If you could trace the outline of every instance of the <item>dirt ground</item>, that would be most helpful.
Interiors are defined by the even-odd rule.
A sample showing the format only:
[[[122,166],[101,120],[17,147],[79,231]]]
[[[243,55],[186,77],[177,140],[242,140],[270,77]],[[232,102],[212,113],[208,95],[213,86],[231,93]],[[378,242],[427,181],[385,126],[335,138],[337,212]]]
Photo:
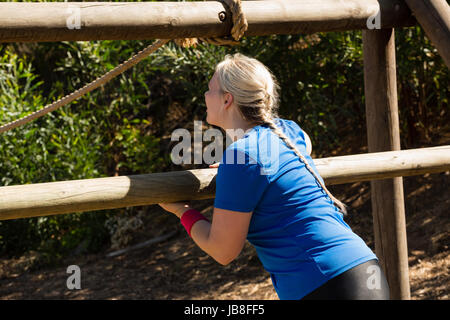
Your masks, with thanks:
[[[175,217],[162,211],[158,206],[142,207],[146,215],[158,215],[162,225],[171,227],[161,227],[157,225],[145,225],[135,235],[132,243],[138,243],[176,230],[175,234],[167,240],[113,257],[106,256],[112,249],[93,255],[75,255],[63,261],[60,265],[49,268],[37,269],[32,266],[37,257],[37,253],[32,253],[17,259],[0,260],[0,299],[162,299],[202,299],[227,300],[252,299],[269,300],[278,299],[270,280],[268,273],[264,271],[252,247],[247,243],[241,255],[233,262],[227,266],[221,266],[197,247],[186,234]],[[405,201],[409,259],[409,274],[412,299],[420,300],[435,299],[448,299],[450,280],[449,274],[450,260],[448,244],[450,199],[449,195],[450,173],[444,173],[404,178]],[[354,231],[364,239],[370,247],[374,248],[370,199],[370,183],[364,182],[331,187],[332,191],[350,207],[347,221]],[[66,271],[68,266],[73,264],[78,265],[81,271],[81,289],[69,290],[65,284],[69,275]],[[203,208],[203,212],[207,215],[211,214],[213,200],[194,201],[196,208]]]

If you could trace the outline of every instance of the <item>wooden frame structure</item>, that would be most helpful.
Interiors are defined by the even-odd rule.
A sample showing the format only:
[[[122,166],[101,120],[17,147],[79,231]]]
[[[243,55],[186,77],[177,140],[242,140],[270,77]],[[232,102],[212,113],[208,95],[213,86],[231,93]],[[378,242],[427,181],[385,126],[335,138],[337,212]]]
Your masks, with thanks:
[[[409,299],[408,261],[402,176],[445,171],[450,170],[450,146],[401,151],[398,122],[394,28],[415,25],[417,19],[438,49],[446,64],[450,66],[450,9],[445,0],[299,0],[295,1],[243,1],[242,7],[249,24],[247,36],[278,34],[308,33],[359,29],[363,31],[364,64],[367,126],[369,154],[314,160],[321,174],[328,184],[372,180],[371,185],[376,251],[389,281],[392,299]],[[231,22],[227,9],[222,3],[212,2],[191,2],[97,3],[87,2],[55,3],[0,3],[0,42],[82,41],[112,39],[130,40],[135,39],[202,37],[218,37],[230,34]],[[0,187],[0,220],[112,208],[152,204],[161,202],[210,198],[214,197],[214,185],[215,169],[201,169],[177,172],[27,185]],[[79,28],[68,29],[67,20],[74,11],[80,13]],[[380,18],[378,28],[369,28],[368,19]]]

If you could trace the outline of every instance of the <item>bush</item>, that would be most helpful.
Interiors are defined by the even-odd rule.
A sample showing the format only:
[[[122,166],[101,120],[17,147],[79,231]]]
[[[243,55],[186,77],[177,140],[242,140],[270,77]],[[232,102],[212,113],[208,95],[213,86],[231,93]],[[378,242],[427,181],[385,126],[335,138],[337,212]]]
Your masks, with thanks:
[[[320,33],[312,35],[290,35],[244,38],[241,46],[231,48],[202,44],[194,48],[185,49],[170,43],[127,72],[75,102],[24,126],[0,135],[0,182],[1,186],[177,170],[182,168],[170,162],[170,136],[173,130],[181,127],[192,129],[193,120],[205,120],[205,107],[203,95],[216,64],[228,53],[240,52],[258,58],[272,70],[281,85],[280,117],[296,120],[311,135],[315,157],[325,156],[345,142],[342,133],[346,130],[361,139],[360,144],[365,146],[365,113],[361,31],[337,33]],[[105,73],[147,45],[147,41],[94,41],[28,44],[12,44],[0,46],[0,120],[3,124],[28,114],[82,86]],[[448,110],[448,89],[445,84],[448,79],[448,70],[419,27],[397,30],[397,53],[399,100],[403,145],[413,145],[418,137],[435,141],[448,125],[445,121]],[[70,252],[89,252],[99,250],[109,243],[108,227],[118,222],[125,209],[16,220],[0,222],[0,254],[17,255],[32,249],[47,253],[49,257],[61,257]]]
[[[83,179],[99,176],[98,165],[101,160],[100,136],[94,130],[95,119],[89,118],[83,119],[65,110],[61,110],[24,126],[0,135],[0,168],[1,186],[73,179]],[[97,239],[101,233],[97,232],[99,223],[97,215],[73,215],[24,219],[10,221],[0,221],[0,245],[1,253],[20,254],[27,250],[34,249],[52,248],[51,252],[61,252],[65,249],[71,249],[78,245],[82,235],[88,235],[90,248],[98,246]],[[33,73],[32,64],[26,59],[6,49],[0,58],[0,85],[2,92],[0,99],[0,119],[5,123],[21,117],[42,107],[47,101],[42,94],[41,87],[43,82],[38,80],[38,76]]]

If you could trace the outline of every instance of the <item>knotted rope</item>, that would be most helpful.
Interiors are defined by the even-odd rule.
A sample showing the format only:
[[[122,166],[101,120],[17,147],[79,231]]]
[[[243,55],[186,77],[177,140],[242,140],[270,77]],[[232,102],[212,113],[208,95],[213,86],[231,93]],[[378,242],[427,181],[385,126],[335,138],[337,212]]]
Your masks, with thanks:
[[[130,58],[126,61],[90,83],[58,100],[31,114],[24,117],[1,126],[0,127],[0,133],[8,131],[20,126],[28,123],[68,104],[108,82],[115,77],[121,74],[135,65],[147,57],[165,44],[171,39],[159,39]],[[241,0],[222,0],[231,12],[233,25],[231,32],[232,39],[226,38],[198,38],[202,41],[218,45],[233,45],[238,44],[240,39],[247,29],[248,25],[242,10],[241,4]],[[188,38],[186,39],[175,39],[174,41],[179,45],[186,47],[197,44],[197,38]]]
[[[244,14],[242,10],[241,1],[239,0],[220,0],[229,10],[231,14],[233,26],[231,30],[231,37],[227,37],[201,38],[190,38],[174,39],[174,42],[183,47],[197,46],[198,40],[209,43],[215,45],[238,45],[240,40],[248,28],[248,24]]]

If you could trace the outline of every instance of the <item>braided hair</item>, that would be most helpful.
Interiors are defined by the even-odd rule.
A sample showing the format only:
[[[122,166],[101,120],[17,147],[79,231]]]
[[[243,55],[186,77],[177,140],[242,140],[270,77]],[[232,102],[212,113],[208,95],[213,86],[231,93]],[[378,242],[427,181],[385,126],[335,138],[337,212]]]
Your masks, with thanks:
[[[279,86],[275,78],[268,68],[258,60],[237,53],[233,55],[227,55],[224,60],[217,65],[215,71],[218,77],[220,87],[222,91],[231,93],[242,117],[251,124],[258,125],[267,125],[298,157],[336,206],[342,213],[346,214],[346,208],[344,204],[332,195],[325,185],[300,151],[299,152],[292,142],[276,124],[274,119],[278,117],[277,112],[279,104]]]

